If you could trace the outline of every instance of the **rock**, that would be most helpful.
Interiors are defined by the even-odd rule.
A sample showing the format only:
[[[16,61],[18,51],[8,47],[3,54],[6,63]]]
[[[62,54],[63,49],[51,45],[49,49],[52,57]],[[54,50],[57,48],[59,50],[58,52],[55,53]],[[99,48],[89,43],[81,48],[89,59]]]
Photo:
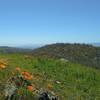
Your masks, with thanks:
[[[59,99],[55,96],[50,96],[51,92],[50,94],[47,92],[43,91],[38,95],[38,99],[36,100],[57,100]]]
[[[66,58],[61,58],[60,61],[64,62],[68,62],[70,60],[64,59]]]
[[[62,83],[60,81],[56,81],[57,85],[58,84]]]
[[[16,87],[15,86],[10,84],[11,85],[7,84],[5,87],[5,91],[4,89],[5,93],[5,96],[9,96],[9,97],[15,93],[16,89]]]
[[[44,92],[40,94],[38,98],[38,100],[50,100],[47,92]]]
[[[57,97],[53,96],[52,95],[51,100],[58,100]]]

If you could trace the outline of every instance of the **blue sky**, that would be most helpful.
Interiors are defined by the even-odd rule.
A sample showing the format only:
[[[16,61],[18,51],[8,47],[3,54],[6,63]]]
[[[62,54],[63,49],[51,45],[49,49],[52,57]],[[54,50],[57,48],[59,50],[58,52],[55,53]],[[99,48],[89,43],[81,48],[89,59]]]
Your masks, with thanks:
[[[69,42],[73,43],[74,42],[78,42],[83,43],[83,42],[87,43],[96,42],[100,42],[100,0],[0,0],[0,45],[14,45],[33,44],[43,44],[59,42]]]

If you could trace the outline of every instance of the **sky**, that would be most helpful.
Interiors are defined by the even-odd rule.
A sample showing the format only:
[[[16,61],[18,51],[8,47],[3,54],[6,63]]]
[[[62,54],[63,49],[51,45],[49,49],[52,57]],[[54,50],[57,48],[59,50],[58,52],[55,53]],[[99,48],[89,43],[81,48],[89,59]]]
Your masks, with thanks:
[[[62,43],[60,42],[69,43],[89,43],[100,42],[100,0],[0,0],[0,45],[16,45],[35,44],[43,44],[58,43],[56,42]]]

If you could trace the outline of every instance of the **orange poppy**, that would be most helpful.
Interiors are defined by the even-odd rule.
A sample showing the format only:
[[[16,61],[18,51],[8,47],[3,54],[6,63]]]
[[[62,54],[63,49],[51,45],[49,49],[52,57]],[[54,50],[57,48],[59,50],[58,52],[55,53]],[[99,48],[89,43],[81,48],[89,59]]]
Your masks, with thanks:
[[[33,87],[31,86],[27,86],[27,89],[30,91],[34,90],[33,89]]]
[[[19,72],[21,69],[18,67],[17,66],[15,70]]]
[[[23,78],[28,79],[28,76],[24,75]]]
[[[26,76],[30,76],[30,75],[28,72],[24,72],[24,73]]]
[[[31,79],[34,77],[30,76],[26,78],[29,80],[33,80]]]

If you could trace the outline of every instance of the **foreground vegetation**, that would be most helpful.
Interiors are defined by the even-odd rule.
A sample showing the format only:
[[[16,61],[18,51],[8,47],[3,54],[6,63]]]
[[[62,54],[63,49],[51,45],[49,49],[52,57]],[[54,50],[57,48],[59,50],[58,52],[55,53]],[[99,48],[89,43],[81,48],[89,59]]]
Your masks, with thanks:
[[[46,58],[38,58],[31,56],[20,54],[0,54],[0,58],[1,60],[5,60],[9,63],[8,64],[5,69],[0,69],[0,99],[3,98],[4,94],[3,90],[7,80],[9,77],[13,76],[13,73],[16,67],[20,67],[23,71],[27,71],[31,73],[33,75],[33,79],[32,82],[34,90],[44,89],[58,96],[60,100],[100,100],[100,70],[95,69],[83,66],[79,64],[72,63],[68,61],[62,61],[58,59],[57,60]],[[30,95],[27,100],[29,99],[30,100]]]

